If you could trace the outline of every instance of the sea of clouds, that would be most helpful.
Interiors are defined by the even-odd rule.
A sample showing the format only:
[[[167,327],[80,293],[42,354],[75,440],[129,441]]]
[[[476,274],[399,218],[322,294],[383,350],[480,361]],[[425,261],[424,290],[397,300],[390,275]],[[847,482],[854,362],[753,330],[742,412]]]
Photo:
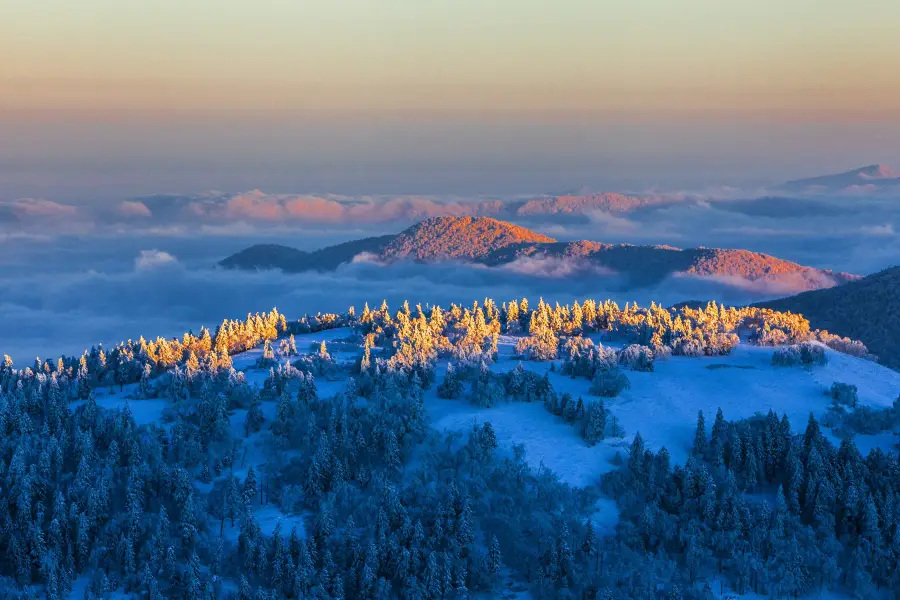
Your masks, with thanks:
[[[665,303],[714,298],[731,304],[793,294],[789,281],[776,286],[731,280],[673,277],[650,289],[628,290],[615,274],[599,269],[581,269],[559,260],[523,259],[496,269],[456,264],[426,265],[407,263],[384,265],[363,257],[332,272],[287,275],[277,272],[251,273],[221,270],[214,265],[223,258],[254,243],[279,243],[310,250],[346,240],[398,231],[422,218],[440,215],[493,214],[518,197],[399,196],[348,196],[252,192],[149,196],[102,203],[78,203],[26,198],[0,200],[0,352],[12,355],[18,364],[30,363],[34,356],[78,353],[96,343],[112,344],[126,338],[172,336],[276,306],[290,317],[372,303],[469,303],[489,296],[499,301],[524,297],[563,302],[586,298]],[[671,195],[672,201],[632,213],[604,213],[519,220],[521,224],[561,240],[585,239],[613,243],[746,248],[819,268],[867,274],[895,264],[900,253],[900,202],[882,198],[754,199],[758,191]]]

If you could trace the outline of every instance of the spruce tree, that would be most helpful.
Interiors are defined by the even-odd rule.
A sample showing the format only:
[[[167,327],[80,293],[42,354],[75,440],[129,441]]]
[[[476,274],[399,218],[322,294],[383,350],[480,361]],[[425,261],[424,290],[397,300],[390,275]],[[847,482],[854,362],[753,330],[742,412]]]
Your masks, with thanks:
[[[697,422],[694,439],[692,451],[695,456],[702,457],[705,455],[707,443],[706,429],[704,416],[702,410],[698,412]]]

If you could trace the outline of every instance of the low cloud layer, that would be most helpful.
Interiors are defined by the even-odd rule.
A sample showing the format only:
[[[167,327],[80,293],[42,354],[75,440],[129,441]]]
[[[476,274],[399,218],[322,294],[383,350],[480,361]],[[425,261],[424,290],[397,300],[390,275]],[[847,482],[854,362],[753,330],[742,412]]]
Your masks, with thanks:
[[[128,199],[106,204],[66,204],[47,199],[0,200],[0,352],[13,355],[19,364],[30,363],[35,354],[77,353],[97,342],[114,343],[125,338],[169,336],[276,306],[292,317],[321,310],[339,310],[385,299],[395,306],[405,300],[426,303],[469,302],[489,296],[501,301],[524,296],[562,302],[586,298],[668,303],[715,298],[730,304],[794,293],[791,281],[755,282],[676,276],[651,289],[623,292],[623,282],[614,273],[554,259],[527,258],[493,269],[472,266],[396,264],[387,267],[364,255],[333,273],[247,273],[214,269],[218,260],[256,243],[278,243],[309,250],[353,239],[399,231],[413,221],[440,214],[491,214],[513,198],[414,196],[351,196],[253,193],[211,193],[187,196],[165,195]],[[883,198],[746,199],[732,189],[720,195],[671,194],[672,201],[628,213],[601,212],[522,219],[518,223],[561,240],[587,239],[601,242],[744,248],[815,267],[864,275],[898,263],[900,255],[900,203]]]
[[[621,279],[607,271],[574,271],[562,261],[522,260],[500,269],[454,264],[426,265],[402,262],[386,266],[361,259],[330,273],[306,273],[289,275],[278,272],[249,273],[212,268],[206,261],[182,261],[179,254],[191,252],[186,246],[178,254],[162,249],[118,253],[115,240],[100,241],[91,253],[75,254],[68,264],[45,270],[6,264],[0,271],[0,285],[5,291],[0,303],[0,352],[12,355],[18,364],[29,364],[36,355],[76,354],[96,343],[110,344],[136,337],[176,336],[204,325],[214,328],[223,318],[238,318],[276,306],[291,318],[319,311],[342,311],[351,305],[376,304],[385,299],[396,308],[406,299],[413,303],[468,303],[490,297],[502,302],[521,297],[563,302],[587,298],[663,303],[714,298],[732,305],[779,294],[786,291],[744,281],[673,277],[652,288],[624,291]],[[59,248],[43,248],[35,257],[58,252]]]
[[[212,193],[195,197],[150,197],[141,201],[153,213],[174,214],[184,218],[216,222],[244,221],[265,223],[270,222],[297,221],[338,224],[355,223],[382,223],[400,219],[406,221],[446,215],[497,214],[504,204],[498,200],[474,198],[462,199],[452,197],[410,196],[383,197],[298,194],[273,194],[253,190],[237,194]]]
[[[570,279],[590,277],[603,277],[608,278],[607,285],[612,284],[612,278],[618,275],[613,271],[598,265],[590,265],[583,262],[560,257],[544,256],[522,257],[498,267],[490,267],[490,268],[520,275],[557,279]]]
[[[489,215],[509,220],[561,240],[584,239],[608,243],[663,244],[684,248],[698,246],[740,248],[763,252],[809,266],[865,274],[891,265],[900,254],[900,242],[893,223],[900,222],[900,202],[878,197],[843,198],[753,197],[732,189],[719,189],[706,194],[671,192],[664,194],[653,192],[642,197],[654,200],[639,208],[627,208],[620,211],[592,210],[582,213],[561,212],[519,215],[515,209],[528,196],[503,198],[438,196],[354,196],[302,194],[272,194],[256,190],[234,194],[215,192],[193,195],[158,195],[124,200],[114,204],[69,205],[50,200],[30,198],[0,201],[0,243],[6,244],[30,237],[87,236],[167,238],[253,238],[261,242],[280,241],[307,251],[326,246],[325,237],[337,242],[399,231],[419,220],[437,215]]]
[[[7,218],[22,221],[43,218],[71,217],[77,215],[78,209],[74,206],[66,204],[61,204],[50,200],[34,198],[20,198],[0,203],[0,212],[4,213]]]

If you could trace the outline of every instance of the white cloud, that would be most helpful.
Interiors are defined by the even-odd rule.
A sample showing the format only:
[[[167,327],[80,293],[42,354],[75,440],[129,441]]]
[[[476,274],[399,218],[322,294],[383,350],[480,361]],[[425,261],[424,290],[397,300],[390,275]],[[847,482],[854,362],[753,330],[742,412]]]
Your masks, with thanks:
[[[538,277],[560,279],[570,277],[601,276],[612,276],[616,274],[613,270],[582,260],[564,257],[534,256],[536,257],[521,257],[509,263],[502,265],[500,269],[514,273]]]
[[[143,203],[139,201],[124,201],[119,204],[117,210],[118,214],[124,217],[151,217],[152,213],[148,207]]]
[[[135,269],[140,270],[157,268],[162,266],[173,265],[177,264],[177,259],[167,252],[156,250],[142,250],[135,260]]]
[[[21,198],[0,203],[0,205],[7,208],[20,219],[29,218],[52,217],[67,217],[76,215],[78,211],[76,207],[71,205],[63,204],[44,199],[36,198]]]
[[[365,264],[381,266],[388,266],[377,254],[369,252],[362,252],[353,257],[351,264]]]

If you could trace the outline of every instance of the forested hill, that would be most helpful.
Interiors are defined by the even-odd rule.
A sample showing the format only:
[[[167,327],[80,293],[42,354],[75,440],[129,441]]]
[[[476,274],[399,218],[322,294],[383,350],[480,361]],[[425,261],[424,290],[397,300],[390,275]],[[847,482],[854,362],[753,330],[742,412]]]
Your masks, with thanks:
[[[428,262],[451,260],[501,266],[518,261],[539,260],[565,261],[586,270],[600,268],[622,276],[635,286],[657,283],[672,275],[683,274],[701,277],[740,278],[746,280],[790,284],[794,289],[811,290],[835,286],[856,279],[854,275],[817,269],[756,252],[734,249],[700,248],[683,249],[659,245],[609,244],[585,240],[562,242],[519,226],[487,217],[435,217],[418,223],[398,234],[351,241],[312,252],[305,252],[280,245],[259,245],[248,248],[221,261],[220,266],[247,270],[276,269],[291,272],[332,270],[365,252],[385,264],[401,259]]]
[[[749,598],[897,598],[900,474],[894,431],[900,430],[900,375],[868,360],[864,345],[815,330],[799,315],[710,304],[701,309],[626,306],[590,299],[563,305],[515,299],[499,304],[489,299],[464,305],[381,307],[288,319],[276,310],[177,337],[133,340],[68,357],[17,365],[6,356],[0,366],[0,600],[122,600],[471,599],[475,598],[713,600],[743,593]]]
[[[458,259],[481,259],[490,255],[495,251],[513,245],[530,243],[545,244],[555,243],[554,239],[513,224],[487,217],[474,218],[468,217],[436,217],[416,224],[399,234],[386,245],[382,252],[382,256],[388,259],[411,258],[419,260]]]
[[[895,266],[837,288],[806,292],[792,297],[761,303],[760,306],[801,314],[808,319],[813,327],[824,329],[862,341],[876,355],[882,363],[893,368],[900,368],[900,266]]]
[[[384,247],[386,243],[394,239],[394,235],[373,237],[350,241],[311,252],[306,252],[287,246],[276,244],[264,244],[254,245],[224,259],[219,264],[225,268],[255,270],[278,269],[286,272],[323,271],[333,270],[342,264],[352,261],[354,257],[364,252],[379,253]]]

